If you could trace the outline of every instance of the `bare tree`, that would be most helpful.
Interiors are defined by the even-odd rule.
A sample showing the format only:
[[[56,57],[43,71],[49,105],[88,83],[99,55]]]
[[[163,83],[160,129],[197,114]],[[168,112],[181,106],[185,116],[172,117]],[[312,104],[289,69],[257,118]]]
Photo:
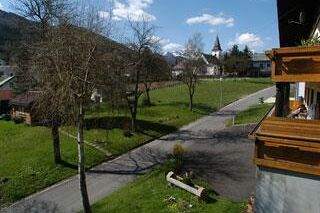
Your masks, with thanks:
[[[83,207],[85,213],[91,212],[86,183],[85,166],[84,141],[84,134],[83,130],[85,113],[92,103],[91,98],[93,91],[97,88],[114,88],[109,85],[116,81],[114,77],[122,75],[113,75],[114,70],[119,71],[116,66],[119,64],[112,53],[108,52],[109,45],[105,45],[110,41],[98,34],[102,32],[99,27],[98,18],[94,15],[77,15],[77,20],[69,21],[66,19],[58,25],[49,29],[45,39],[34,45],[33,69],[36,74],[38,83],[37,87],[41,90],[39,99],[42,106],[48,102],[47,111],[53,118],[58,119],[59,123],[68,123],[77,125],[78,163],[78,168]]]
[[[184,55],[182,79],[183,83],[188,87],[189,101],[189,108],[192,112],[193,108],[193,99],[195,91],[195,89],[197,81],[197,76],[199,73],[201,69],[205,64],[205,63],[202,58],[202,47],[203,49],[202,37],[200,33],[196,33],[190,38],[188,40],[185,46],[185,49],[183,55]]]
[[[67,0],[12,0],[14,7],[19,14],[36,22],[40,24],[40,28],[41,38],[45,38],[47,32],[50,26],[57,24],[63,18],[67,17],[70,13],[70,11],[67,11],[67,8],[70,9],[70,5]]]
[[[78,30],[72,25],[65,24],[65,25],[57,27],[48,35],[48,42],[42,43],[35,57],[37,61],[35,62],[36,70],[41,70],[41,75],[39,72],[39,84],[42,94],[42,99],[51,99],[49,110],[56,107],[60,111],[64,111],[64,122],[75,122],[77,126],[77,131],[78,153],[79,157],[78,166],[80,181],[80,189],[85,212],[91,212],[90,207],[86,184],[85,169],[85,162],[83,136],[85,106],[90,103],[90,98],[93,87],[94,73],[97,69],[96,65],[97,61],[96,56],[97,41],[89,33],[84,30]]]
[[[137,120],[138,104],[139,98],[143,92],[139,88],[139,84],[142,83],[142,77],[143,67],[144,51],[147,49],[153,50],[157,46],[158,42],[154,37],[155,26],[151,25],[147,20],[143,19],[139,22],[129,21],[129,25],[132,32],[132,37],[128,44],[129,48],[133,50],[133,52],[130,64],[131,65],[127,67],[130,71],[130,78],[133,83],[133,89],[128,90],[126,96],[131,115],[131,126],[133,131],[137,131]]]
[[[66,0],[14,0],[14,6],[19,13],[23,16],[28,18],[36,22],[35,26],[39,26],[37,25],[40,24],[40,30],[34,31],[39,33],[33,37],[33,41],[35,45],[28,43],[24,43],[22,48],[26,51],[21,51],[29,53],[20,56],[20,72],[23,78],[28,77],[29,81],[28,82],[34,81],[35,73],[31,72],[32,68],[32,64],[29,62],[33,60],[29,55],[34,55],[35,51],[37,51],[46,40],[51,27],[57,24],[67,18],[70,13],[68,13],[70,8]],[[61,118],[63,115],[63,111],[58,108],[52,108],[49,106],[55,106],[58,100],[52,97],[53,98],[48,99],[48,96],[46,102],[45,102],[40,98],[35,105],[37,107],[34,107],[39,117],[46,119],[51,127],[51,131],[53,144],[53,155],[55,163],[59,163],[63,160],[61,159],[60,144],[59,129],[61,122]],[[54,88],[60,87],[58,85],[50,85]],[[45,105],[42,103],[48,103]]]
[[[158,54],[153,52],[148,48],[146,49],[145,49],[143,53],[142,70],[142,80],[144,87],[144,91],[146,95],[146,100],[145,104],[150,105],[151,103],[150,95],[150,91],[151,87],[154,82],[158,82],[163,80],[167,80],[169,77],[169,72],[170,68],[169,66],[162,56]]]

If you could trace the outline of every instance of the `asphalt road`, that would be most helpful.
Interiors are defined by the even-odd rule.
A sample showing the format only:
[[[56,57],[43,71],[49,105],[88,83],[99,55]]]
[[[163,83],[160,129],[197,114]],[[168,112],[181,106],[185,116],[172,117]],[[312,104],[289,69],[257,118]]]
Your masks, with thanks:
[[[250,106],[258,103],[260,97],[269,98],[275,94],[275,88],[271,87],[260,91],[243,98],[223,108],[219,111],[204,117],[180,129],[176,132],[165,136],[123,155],[109,162],[104,163],[94,168],[87,173],[87,184],[91,204],[109,195],[121,187],[127,184],[146,172],[163,161],[176,143],[183,143],[187,151],[187,161],[185,169],[196,171],[199,176],[208,180],[208,181],[220,195],[236,200],[245,200],[254,187],[254,166],[252,163],[253,145],[249,143],[246,137],[248,130],[239,128],[228,130],[225,129],[225,123],[240,111],[244,110]],[[46,189],[17,202],[8,208],[2,210],[1,213],[40,212],[52,213],[77,212],[82,209],[82,204],[80,194],[78,187],[78,177],[75,176],[71,178]]]

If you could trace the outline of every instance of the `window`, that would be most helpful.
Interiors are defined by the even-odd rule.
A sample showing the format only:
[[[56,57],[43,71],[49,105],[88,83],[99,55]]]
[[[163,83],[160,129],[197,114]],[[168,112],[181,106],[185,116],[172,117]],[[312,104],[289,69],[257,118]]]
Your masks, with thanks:
[[[264,65],[263,67],[263,63],[260,63],[260,69],[263,69]]]
[[[271,65],[270,63],[267,63],[267,64],[268,69]]]

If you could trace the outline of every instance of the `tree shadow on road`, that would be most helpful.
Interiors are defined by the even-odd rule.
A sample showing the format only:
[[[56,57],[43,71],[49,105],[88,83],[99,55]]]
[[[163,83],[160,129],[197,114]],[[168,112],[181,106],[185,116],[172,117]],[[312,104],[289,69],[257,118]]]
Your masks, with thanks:
[[[94,129],[102,129],[109,130],[114,129],[116,128],[125,130],[129,130],[131,126],[131,117],[120,116],[118,117],[102,117],[90,118],[85,120],[85,127],[87,130]],[[157,132],[161,134],[164,134],[172,132],[177,130],[177,127],[160,123],[153,122],[151,121],[141,120],[137,120],[138,130],[138,132],[145,134],[149,134],[148,136],[155,137],[159,135],[150,135],[148,132],[152,131],[153,132]]]
[[[141,175],[145,174],[153,168],[163,162],[167,158],[167,154],[162,152],[158,150],[154,150],[146,147],[143,147],[138,150],[130,152],[114,161],[109,162],[101,165],[89,171],[89,173],[95,174],[95,173],[99,174],[100,173],[107,174],[130,175]]]

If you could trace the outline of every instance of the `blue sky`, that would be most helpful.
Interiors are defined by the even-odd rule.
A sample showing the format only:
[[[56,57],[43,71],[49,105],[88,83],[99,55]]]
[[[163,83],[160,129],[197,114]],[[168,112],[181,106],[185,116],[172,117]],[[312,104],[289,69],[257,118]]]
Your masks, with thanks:
[[[253,50],[257,52],[261,52],[267,49],[279,46],[276,5],[276,0],[113,0],[114,4],[112,11],[114,22],[120,25],[128,17],[137,21],[143,16],[147,18],[151,23],[157,26],[156,36],[162,39],[161,41],[164,51],[170,51],[182,48],[186,41],[193,33],[199,32],[203,35],[204,52],[210,52],[216,36],[218,33],[223,50],[228,50],[233,43],[239,44],[240,48],[247,44]],[[87,0],[93,2],[99,6],[102,15],[107,15],[109,10],[107,8],[111,0]],[[9,0],[0,0],[0,8],[10,11]]]

